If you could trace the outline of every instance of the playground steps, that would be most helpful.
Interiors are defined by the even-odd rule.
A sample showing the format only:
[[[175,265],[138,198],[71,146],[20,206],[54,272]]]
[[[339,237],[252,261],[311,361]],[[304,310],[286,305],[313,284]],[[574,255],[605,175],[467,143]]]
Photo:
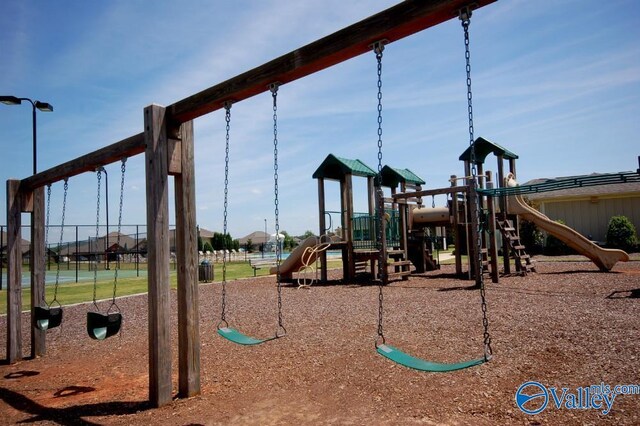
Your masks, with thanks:
[[[501,219],[497,218],[496,222],[500,231],[505,238],[509,245],[511,256],[515,259],[516,267],[516,271],[525,276],[530,272],[535,272],[535,267],[532,262],[530,256],[525,252],[525,247],[521,242],[512,221],[507,219]]]
[[[440,265],[434,257],[433,252],[429,249],[430,245],[424,232],[418,232],[414,231],[409,234],[408,245],[408,258],[412,263],[415,268],[415,273],[422,273],[440,269]]]
[[[489,265],[488,250],[487,248],[483,248],[482,250],[481,248],[482,260],[482,265],[483,273],[488,273],[489,271]]]
[[[389,281],[400,279],[407,280],[411,273],[412,261],[405,259],[405,254],[404,250],[400,250],[396,248],[397,249],[391,249],[387,251],[388,258],[387,263],[388,270],[393,272],[388,272],[387,279]]]
[[[360,261],[356,260],[355,263],[355,270],[356,274],[360,274],[363,273],[368,272],[369,266],[369,261],[363,260],[365,261]]]

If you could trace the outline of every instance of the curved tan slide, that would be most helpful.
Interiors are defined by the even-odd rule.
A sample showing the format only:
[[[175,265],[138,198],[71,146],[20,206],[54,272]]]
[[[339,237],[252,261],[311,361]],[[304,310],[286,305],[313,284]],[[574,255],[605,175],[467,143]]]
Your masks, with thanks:
[[[318,243],[318,238],[314,236],[310,236],[303,241],[292,253],[280,264],[280,276],[284,279],[291,279],[294,272],[298,272],[301,267],[305,266],[305,262],[308,264],[315,261],[318,253],[312,250],[306,250],[315,247]],[[275,266],[270,269],[270,274],[276,274],[277,270]],[[306,256],[313,256],[309,259],[305,257],[305,253],[311,253]]]
[[[509,196],[508,206],[509,213],[518,215],[525,219],[534,223],[543,230],[561,240],[570,247],[579,253],[587,257],[603,271],[610,271],[618,261],[628,262],[629,258],[628,254],[622,250],[601,248],[571,228],[567,226],[554,221],[525,203],[521,195]]]

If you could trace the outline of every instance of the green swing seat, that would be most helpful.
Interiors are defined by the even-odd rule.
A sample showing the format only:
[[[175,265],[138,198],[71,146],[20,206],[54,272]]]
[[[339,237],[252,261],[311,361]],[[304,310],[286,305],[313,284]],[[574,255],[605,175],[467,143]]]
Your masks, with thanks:
[[[110,313],[105,315],[97,312],[87,312],[87,332],[90,337],[95,340],[103,340],[118,333],[121,327],[122,321],[122,315],[118,312]]]
[[[264,339],[257,339],[246,335],[235,329],[228,327],[219,327],[218,330],[218,334],[224,338],[232,342],[243,345],[255,345],[260,344],[274,339],[277,337],[272,337]]]
[[[377,352],[383,356],[403,366],[421,371],[436,372],[448,372],[467,368],[485,363],[487,359],[483,358],[467,361],[455,363],[437,363],[417,358],[409,355],[392,346],[384,344],[377,345]]]
[[[52,308],[48,307],[44,307],[36,306],[34,309],[34,319],[36,328],[43,331],[60,326],[62,320],[63,312],[61,307]]]

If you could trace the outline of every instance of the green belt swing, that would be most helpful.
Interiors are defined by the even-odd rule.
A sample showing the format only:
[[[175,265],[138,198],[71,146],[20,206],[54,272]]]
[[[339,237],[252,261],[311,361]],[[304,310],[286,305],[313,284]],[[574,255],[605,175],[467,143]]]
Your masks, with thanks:
[[[66,203],[68,188],[68,177],[64,181],[64,189],[60,237],[57,250],[58,256],[58,260],[56,263],[56,275],[54,289],[54,297],[50,304],[43,300],[45,306],[34,306],[34,324],[36,328],[43,331],[60,326],[63,316],[63,311],[61,306],[57,299],[60,273],[60,256],[63,238],[66,207]],[[50,212],[51,184],[47,185],[47,201],[46,214],[45,237],[45,263],[46,265]],[[54,307],[55,303],[58,306]]]
[[[483,317],[484,337],[484,357],[455,363],[438,363],[414,357],[386,343],[383,331],[383,286],[385,282],[386,271],[384,267],[384,257],[382,240],[383,236],[382,221],[378,221],[379,225],[378,236],[378,243],[380,258],[378,264],[381,281],[379,287],[378,335],[375,345],[378,353],[388,359],[406,367],[421,371],[436,372],[448,372],[480,365],[490,360],[492,355],[486,310],[486,303],[482,269],[482,256],[480,248],[481,241],[478,237],[478,251],[476,281],[480,290]],[[376,208],[379,215],[384,214],[384,203],[381,182],[382,158],[382,85],[381,81],[383,42],[377,42],[373,46],[377,61],[378,77],[378,174],[376,178]],[[468,27],[471,14],[471,9],[462,9],[460,13],[465,38],[467,81],[470,143],[472,151],[471,156],[473,166],[472,170],[474,189],[477,184],[474,146],[470,67],[469,42]],[[475,208],[475,223],[479,228],[479,209]],[[478,204],[478,196],[473,200]]]
[[[231,109],[232,103],[228,101],[224,103],[226,127],[225,166],[224,197],[223,230],[224,241],[222,277],[222,301],[221,318],[217,326],[217,331],[220,336],[234,343],[242,345],[255,345],[267,342],[282,337],[287,334],[284,327],[282,315],[281,280],[279,268],[280,267],[281,253],[279,234],[278,188],[278,165],[277,158],[278,150],[277,127],[277,98],[278,84],[274,83],[268,86],[272,94],[273,102],[274,138],[274,189],[276,245],[277,289],[278,295],[277,299],[278,307],[278,326],[274,336],[268,338],[260,339],[249,336],[236,329],[230,327],[226,319],[226,265],[227,249],[226,245],[228,241],[227,234],[228,190],[229,152]]]
[[[93,302],[96,312],[87,311],[87,332],[90,338],[97,340],[104,340],[119,333],[122,323],[122,315],[118,306],[115,302],[119,268],[120,270],[119,262],[117,262],[115,267],[111,305],[104,314],[101,313],[97,304],[97,265],[94,271]],[[126,167],[126,158],[121,159],[121,177],[119,211],[116,248],[120,248],[120,242],[125,175]],[[101,174],[104,168],[98,168],[97,173],[98,188],[97,195],[96,230],[96,241],[98,240],[99,232],[100,202],[100,188]],[[107,236],[109,231],[107,228]]]

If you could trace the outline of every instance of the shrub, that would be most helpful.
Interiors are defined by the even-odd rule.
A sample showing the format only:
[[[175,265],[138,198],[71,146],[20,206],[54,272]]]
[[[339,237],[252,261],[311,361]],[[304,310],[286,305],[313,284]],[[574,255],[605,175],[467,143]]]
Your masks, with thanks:
[[[544,237],[542,233],[534,223],[523,219],[520,223],[520,238],[522,243],[530,254],[537,254],[542,253],[544,244]]]
[[[634,226],[626,216],[613,216],[609,222],[606,237],[607,246],[621,249],[629,251],[634,249],[637,242],[636,231]]]
[[[209,241],[205,241],[203,245],[203,251],[205,252],[210,251],[208,252],[213,252],[213,248],[210,242]]]

